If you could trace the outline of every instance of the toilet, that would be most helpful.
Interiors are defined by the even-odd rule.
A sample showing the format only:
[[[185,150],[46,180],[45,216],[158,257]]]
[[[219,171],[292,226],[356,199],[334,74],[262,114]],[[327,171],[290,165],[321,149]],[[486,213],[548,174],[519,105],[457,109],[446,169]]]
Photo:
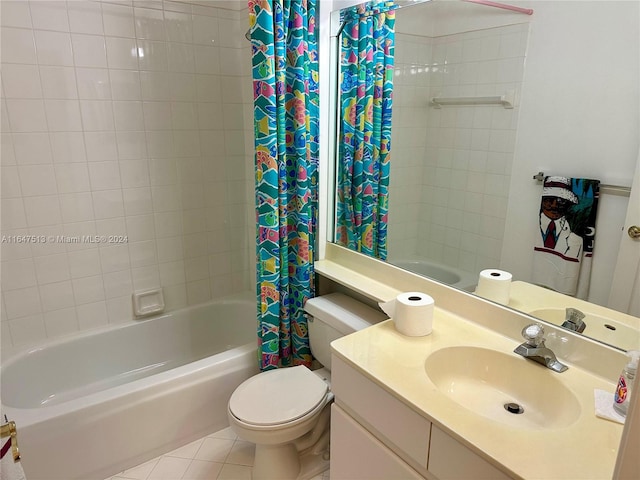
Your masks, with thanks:
[[[386,319],[384,314],[339,292],[307,300],[305,307],[308,317],[310,348],[315,359],[322,364],[321,368],[312,371],[304,366],[299,366],[265,371],[246,380],[233,392],[228,404],[228,416],[231,427],[241,439],[257,444],[252,475],[253,480],[306,480],[328,469],[329,465],[329,438],[330,408],[333,396],[330,390],[331,342],[336,339],[362,329]]]

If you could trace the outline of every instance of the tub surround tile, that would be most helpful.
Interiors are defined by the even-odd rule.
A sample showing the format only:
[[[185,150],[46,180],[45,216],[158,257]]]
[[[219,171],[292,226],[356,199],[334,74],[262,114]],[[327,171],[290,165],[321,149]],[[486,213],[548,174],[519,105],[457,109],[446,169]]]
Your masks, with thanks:
[[[3,300],[7,307],[5,330],[4,345],[26,345],[47,337],[132,319],[130,296],[134,288],[162,285],[169,311],[231,292],[249,282],[236,279],[239,273],[227,268],[211,272],[208,256],[237,257],[253,237],[253,198],[227,179],[252,185],[252,155],[228,155],[224,152],[242,152],[252,141],[252,117],[237,112],[252,111],[253,99],[251,94],[249,43],[244,41],[246,14],[182,2],[84,1],[2,1],[2,100],[2,226],[4,234],[58,236],[121,235],[129,238],[125,245],[53,242],[2,246],[2,262],[22,261],[23,269],[12,263],[3,268]],[[195,479],[210,466],[213,472],[223,468],[204,464],[191,472]],[[214,198],[205,194],[213,180],[222,194]],[[224,59],[245,63],[237,66],[220,64]],[[230,229],[219,228],[231,216]],[[223,193],[239,189],[237,197]],[[245,168],[234,168],[235,163],[246,163]],[[68,321],[60,313],[69,309]]]

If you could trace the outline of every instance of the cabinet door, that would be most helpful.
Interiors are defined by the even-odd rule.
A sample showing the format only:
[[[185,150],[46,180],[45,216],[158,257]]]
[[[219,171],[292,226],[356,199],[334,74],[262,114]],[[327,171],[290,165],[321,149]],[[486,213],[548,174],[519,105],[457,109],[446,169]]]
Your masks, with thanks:
[[[509,480],[510,477],[435,426],[432,427],[428,470],[440,480]]]
[[[330,474],[331,480],[423,480],[424,478],[411,468],[401,459],[379,441],[338,406],[333,404],[331,415],[331,466]]]

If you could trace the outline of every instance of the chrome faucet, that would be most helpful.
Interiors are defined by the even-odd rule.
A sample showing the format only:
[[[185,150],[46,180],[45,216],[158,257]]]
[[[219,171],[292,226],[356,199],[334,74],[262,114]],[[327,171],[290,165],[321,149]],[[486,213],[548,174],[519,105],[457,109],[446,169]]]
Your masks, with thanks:
[[[533,323],[523,328],[522,333],[525,342],[518,346],[514,351],[516,353],[539,363],[556,372],[560,373],[565,371],[569,368],[557,360],[555,354],[548,348],[544,345],[544,330],[542,325]]]
[[[566,308],[566,313],[565,320],[561,326],[565,328],[574,331],[578,333],[582,333],[586,328],[586,324],[583,320],[586,315],[577,309],[573,308]]]

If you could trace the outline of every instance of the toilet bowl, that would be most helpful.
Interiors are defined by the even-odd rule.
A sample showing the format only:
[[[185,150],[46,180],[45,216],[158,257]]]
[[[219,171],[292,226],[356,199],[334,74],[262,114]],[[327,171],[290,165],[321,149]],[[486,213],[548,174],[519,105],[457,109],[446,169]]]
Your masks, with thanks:
[[[251,377],[240,385],[233,393],[228,404],[228,418],[231,427],[241,439],[257,444],[252,475],[253,480],[307,480],[329,468],[329,438],[330,408],[333,397],[330,387],[330,344],[333,340],[388,318],[384,314],[338,292],[308,300],[304,309],[309,315],[309,335],[311,350],[314,356],[325,367],[312,371],[304,366],[299,366],[270,370]]]

